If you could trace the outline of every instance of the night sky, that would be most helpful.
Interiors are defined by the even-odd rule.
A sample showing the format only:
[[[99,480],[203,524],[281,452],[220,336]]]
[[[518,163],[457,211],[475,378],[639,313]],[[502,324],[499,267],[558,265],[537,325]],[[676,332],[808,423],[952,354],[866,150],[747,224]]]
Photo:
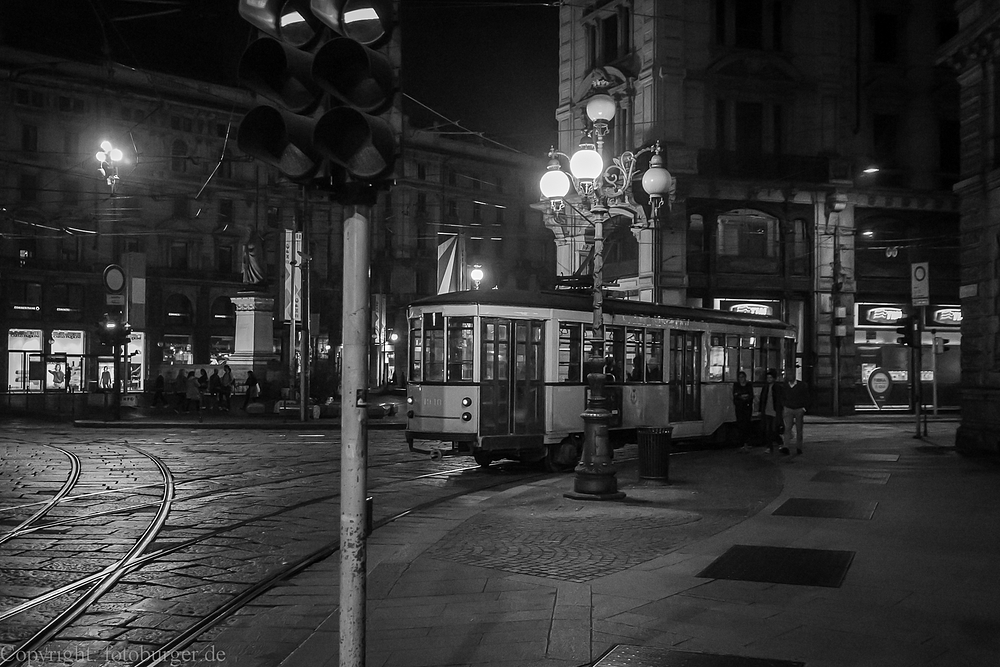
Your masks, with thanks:
[[[543,0],[402,0],[399,26],[403,49],[402,86],[407,111],[416,125],[424,127],[450,120],[504,145],[540,155],[555,141],[556,126],[554,116],[557,99],[558,9]],[[237,15],[238,0],[161,0],[155,3],[142,0],[1,0],[0,41],[15,46],[71,58],[98,62],[103,54],[122,64],[238,85],[235,75],[240,54],[251,38],[251,28]]]

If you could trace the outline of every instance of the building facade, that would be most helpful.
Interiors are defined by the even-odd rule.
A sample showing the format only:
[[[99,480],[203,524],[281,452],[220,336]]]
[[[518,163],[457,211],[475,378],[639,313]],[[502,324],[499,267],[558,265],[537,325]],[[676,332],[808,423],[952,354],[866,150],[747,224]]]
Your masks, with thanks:
[[[159,374],[172,381],[178,374],[229,362],[241,377],[252,368],[272,397],[296,388],[302,330],[307,329],[312,395],[320,400],[338,392],[344,218],[353,211],[321,193],[290,184],[275,171],[242,155],[234,142],[239,120],[257,101],[245,90],[108,64],[86,64],[0,46],[0,262],[2,359],[7,406],[70,414],[104,403],[116,371],[111,349],[100,344],[96,326],[106,313],[121,310],[133,328],[120,378],[128,394],[148,393]],[[395,184],[372,209],[372,385],[389,382],[406,360],[396,360],[395,349],[405,350],[405,306],[416,297],[434,295],[442,284],[437,247],[449,243],[464,250],[446,288],[467,288],[472,263],[484,266],[484,286],[544,282],[554,276],[551,235],[528,205],[536,197],[527,182],[543,162],[512,152],[453,141],[405,126]],[[258,311],[268,324],[253,356],[237,354],[237,307]],[[108,295],[103,270],[113,264],[122,266],[128,279],[121,294]],[[123,153],[113,163],[102,141]]]
[[[813,388],[816,409],[830,413],[909,408],[910,350],[896,344],[896,329],[907,312],[924,318],[922,378],[925,404],[957,405],[959,329],[958,204],[951,188],[958,176],[958,91],[952,75],[937,63],[937,49],[956,31],[952,2],[915,3],[889,0],[838,0],[827,3],[797,3],[774,0],[723,0],[664,3],[653,0],[609,0],[561,7],[559,149],[571,154],[589,123],[583,108],[596,91],[611,93],[618,107],[605,140],[605,159],[660,143],[677,186],[672,208],[654,224],[622,215],[606,225],[605,274],[627,298],[711,308],[732,308],[776,315],[799,327],[799,371]],[[592,232],[585,220],[547,216],[557,242],[557,266],[570,274],[589,259]],[[913,265],[929,262],[930,293],[924,307],[911,305]],[[950,348],[935,355],[933,341],[947,336]]]
[[[962,261],[961,266],[962,344],[961,357],[962,391],[961,397],[962,421],[956,436],[956,446],[967,451],[1000,452],[1000,416],[995,408],[1000,402],[1000,236],[1000,68],[1000,51],[995,40],[1000,31],[1000,3],[962,0],[955,3],[960,29],[958,35],[942,49],[942,62],[953,68],[961,88],[961,178],[955,188],[960,200]]]

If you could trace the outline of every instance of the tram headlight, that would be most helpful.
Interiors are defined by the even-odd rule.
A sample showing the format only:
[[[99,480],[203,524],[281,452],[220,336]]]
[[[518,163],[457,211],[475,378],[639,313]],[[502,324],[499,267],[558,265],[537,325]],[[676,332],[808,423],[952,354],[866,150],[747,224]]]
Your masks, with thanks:
[[[466,422],[471,421],[472,417],[472,414],[468,412],[464,412],[462,415],[462,420]]]
[[[414,411],[413,410],[409,410],[407,413],[407,418],[409,419],[413,419],[415,415]]]
[[[466,397],[462,399],[462,405],[465,407],[470,407],[472,404],[472,399],[468,397]]]

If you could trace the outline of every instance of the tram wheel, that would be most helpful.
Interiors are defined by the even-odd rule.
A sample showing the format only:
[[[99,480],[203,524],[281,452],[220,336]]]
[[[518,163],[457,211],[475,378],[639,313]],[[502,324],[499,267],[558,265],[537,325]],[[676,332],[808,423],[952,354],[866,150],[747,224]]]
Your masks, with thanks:
[[[579,461],[582,450],[582,439],[578,436],[568,436],[562,440],[559,444],[547,446],[544,461],[546,471],[551,472],[565,472],[574,469]]]
[[[478,450],[473,453],[473,457],[477,464],[484,468],[489,467],[493,460],[492,456],[488,451]]]

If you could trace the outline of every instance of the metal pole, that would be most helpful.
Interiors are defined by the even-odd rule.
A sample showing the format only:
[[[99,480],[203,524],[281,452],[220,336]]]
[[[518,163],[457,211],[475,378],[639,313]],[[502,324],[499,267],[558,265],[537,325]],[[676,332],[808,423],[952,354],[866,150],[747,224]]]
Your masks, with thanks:
[[[913,358],[913,371],[912,375],[916,423],[916,429],[915,438],[921,439],[921,431],[922,393],[922,379],[921,375],[922,359],[922,339],[924,308],[921,305],[913,335],[914,342],[912,360]]]
[[[308,240],[309,222],[312,213],[307,209],[308,205],[305,188],[303,185],[303,205],[301,253],[298,260],[300,273],[301,289],[301,304],[302,322],[300,336],[299,357],[300,361],[299,374],[299,388],[300,398],[299,405],[300,421],[305,422],[309,420],[308,405],[309,339],[310,335],[309,323],[310,311],[309,288],[309,275],[310,261]]]
[[[366,569],[366,532],[367,404],[370,303],[369,266],[369,248],[370,240],[369,217],[356,208],[354,215],[344,221],[343,316],[343,363],[341,428],[342,450],[341,454],[340,569],[339,667],[362,667],[365,663]]]
[[[936,331],[932,330],[931,366],[932,378],[932,407],[934,416],[938,416],[938,383],[937,368],[938,338],[936,335]]]
[[[604,211],[596,210],[597,215],[595,225],[593,263],[593,290],[592,355],[587,365],[587,379],[590,391],[585,411],[581,415],[584,421],[584,440],[581,460],[575,471],[574,491],[563,495],[572,498],[610,500],[624,498],[625,494],[617,490],[616,470],[612,460],[608,430],[611,414],[607,407],[605,363],[605,330],[603,320],[603,233]]]

